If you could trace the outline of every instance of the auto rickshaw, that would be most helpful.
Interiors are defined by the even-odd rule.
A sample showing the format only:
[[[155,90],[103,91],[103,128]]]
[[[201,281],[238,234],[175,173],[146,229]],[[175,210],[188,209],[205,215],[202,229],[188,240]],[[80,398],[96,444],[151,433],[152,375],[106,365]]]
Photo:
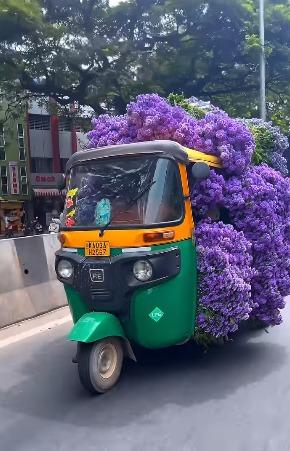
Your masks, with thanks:
[[[135,359],[134,350],[135,344],[150,349],[164,348],[184,343],[193,338],[197,308],[197,260],[194,236],[194,222],[189,194],[189,178],[201,179],[209,176],[209,167],[221,168],[219,158],[185,148],[173,141],[154,141],[94,149],[75,153],[68,162],[66,170],[67,194],[60,234],[61,248],[56,254],[55,268],[58,278],[64,285],[74,324],[68,339],[79,343],[76,358],[80,379],[86,389],[94,393],[103,393],[112,388],[119,378],[124,356]]]

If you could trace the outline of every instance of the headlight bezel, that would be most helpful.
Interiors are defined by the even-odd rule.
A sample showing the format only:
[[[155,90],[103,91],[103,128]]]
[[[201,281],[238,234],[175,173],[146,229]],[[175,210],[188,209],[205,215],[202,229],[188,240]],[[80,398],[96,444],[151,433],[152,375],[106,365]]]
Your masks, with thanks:
[[[70,280],[73,278],[74,272],[74,266],[72,262],[68,259],[62,258],[57,263],[57,273],[60,278],[66,280]],[[70,269],[70,272],[66,274],[62,272],[61,273],[60,265],[65,265],[63,264],[67,264]]]
[[[142,282],[144,283],[150,281],[153,277],[153,269],[152,265],[148,260],[144,259],[140,259],[135,262],[133,266],[133,274],[135,278],[138,282]],[[142,267],[143,264],[143,269]]]

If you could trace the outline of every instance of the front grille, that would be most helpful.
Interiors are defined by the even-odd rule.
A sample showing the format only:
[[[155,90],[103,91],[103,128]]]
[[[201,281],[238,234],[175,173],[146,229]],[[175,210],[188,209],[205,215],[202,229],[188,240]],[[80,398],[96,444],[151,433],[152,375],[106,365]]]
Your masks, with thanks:
[[[112,298],[112,294],[111,291],[101,288],[95,288],[90,290],[91,298],[94,301],[104,301],[109,300]]]

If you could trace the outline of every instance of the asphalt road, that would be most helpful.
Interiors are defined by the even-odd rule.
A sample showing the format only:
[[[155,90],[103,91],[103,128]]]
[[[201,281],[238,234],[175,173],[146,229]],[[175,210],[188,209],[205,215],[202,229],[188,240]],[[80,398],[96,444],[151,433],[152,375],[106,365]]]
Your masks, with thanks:
[[[75,347],[64,338],[70,325],[64,325],[0,349],[0,451],[53,451],[57,450],[106,451],[124,450],[129,451],[188,451],[290,451],[290,319],[281,326],[271,330],[268,334],[262,331],[242,333],[235,342],[212,350],[206,355],[193,350],[191,345],[160,352],[144,352],[138,364],[128,363],[125,368],[119,385],[109,393],[100,397],[91,397],[84,392],[79,383],[76,368],[70,361]],[[285,316],[290,318],[290,307]]]

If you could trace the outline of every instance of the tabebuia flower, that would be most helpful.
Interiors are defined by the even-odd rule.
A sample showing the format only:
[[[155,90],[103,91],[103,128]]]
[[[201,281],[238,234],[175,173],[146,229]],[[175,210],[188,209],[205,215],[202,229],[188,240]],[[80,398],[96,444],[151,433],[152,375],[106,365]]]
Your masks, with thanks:
[[[254,118],[256,119],[245,119],[241,122],[247,126],[253,135],[255,143],[255,151],[253,155],[253,160],[254,164],[266,163],[286,176],[288,175],[287,162],[286,158],[283,156],[285,152],[289,147],[289,142],[287,137],[281,133],[279,127],[275,126],[270,122]]]
[[[226,225],[221,222],[214,223],[209,220],[203,220],[197,226],[195,234],[197,242],[199,279],[199,297],[197,327],[197,334],[206,333],[215,337],[223,337],[237,330],[240,323],[248,319],[255,306],[251,296],[251,283],[254,272],[252,268],[251,243],[247,240],[242,232],[237,232],[232,225]]]
[[[126,116],[116,116],[102,115],[97,118],[93,119],[92,124],[94,128],[88,134],[89,143],[89,147],[102,147],[110,145],[131,143],[136,141],[137,132],[134,127],[128,125],[128,121]]]
[[[257,271],[252,283],[252,297],[257,306],[252,314],[270,325],[280,324],[281,320],[280,309],[284,307],[284,299],[290,292],[290,250],[289,231],[290,209],[290,180],[266,165],[251,167],[241,176],[234,176],[226,182],[224,202],[229,211],[231,222],[237,230],[243,231],[246,237],[252,243],[253,261],[253,268]]]
[[[244,171],[251,161],[254,149],[254,143],[252,135],[246,127],[238,121],[224,114],[208,114],[205,118],[200,120],[197,124],[191,136],[188,137],[188,146],[194,148],[208,154],[215,155],[220,157],[223,167],[226,172],[231,174],[235,173],[239,174]]]
[[[189,171],[190,188],[190,192],[191,202],[194,214],[196,219],[200,218],[201,219],[207,217],[213,211],[220,208],[224,206],[224,197],[225,181],[223,176],[217,174],[214,170],[210,170],[210,175],[207,179],[199,181],[193,181]]]
[[[210,112],[201,120],[194,118],[179,106],[173,106],[165,99],[156,94],[145,94],[137,97],[136,101],[128,104],[126,115],[119,116],[102,115],[92,121],[93,129],[88,135],[90,147],[100,147],[109,145],[156,140],[173,140],[185,146],[220,157],[225,170],[230,173],[241,173],[251,161],[254,150],[254,141],[252,135],[247,127],[239,121],[231,118],[225,112]]]
[[[198,284],[199,299],[196,332],[197,336],[218,338],[227,336],[236,331],[241,323],[249,318],[258,318],[268,325],[278,325],[282,320],[281,311],[285,304],[285,297],[290,294],[290,186],[284,154],[288,146],[288,140],[274,124],[255,119],[249,120],[233,119],[224,112],[206,102],[193,98],[187,100],[182,96],[171,95],[167,100],[156,94],[145,94],[128,104],[127,113],[122,116],[102,115],[92,121],[93,129],[88,135],[91,148],[142,141],[170,139],[186,146],[220,158],[223,168],[220,174],[211,169],[209,178],[198,182],[192,180],[189,172],[191,204],[196,225],[195,235],[198,252],[199,279]],[[76,217],[89,222],[94,214],[95,207],[84,193],[78,200]]]

